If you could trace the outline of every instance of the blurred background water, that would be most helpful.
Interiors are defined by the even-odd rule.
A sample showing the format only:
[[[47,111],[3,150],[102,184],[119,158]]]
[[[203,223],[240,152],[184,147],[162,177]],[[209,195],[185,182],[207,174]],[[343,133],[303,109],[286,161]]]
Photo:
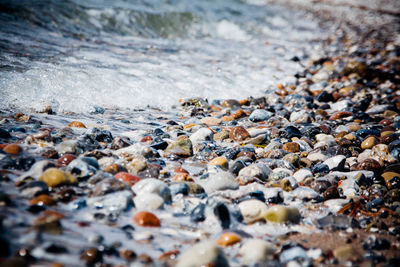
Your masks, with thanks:
[[[301,69],[299,63],[291,60],[295,55],[301,59],[327,34],[322,32],[315,21],[305,17],[303,13],[291,11],[279,6],[273,6],[262,0],[157,0],[110,0],[35,0],[0,0],[0,108],[18,110],[40,110],[49,105],[56,111],[71,111],[81,113],[92,111],[95,107],[129,109],[152,107],[167,109],[184,97],[205,97],[209,99],[243,98],[262,95],[265,91]]]

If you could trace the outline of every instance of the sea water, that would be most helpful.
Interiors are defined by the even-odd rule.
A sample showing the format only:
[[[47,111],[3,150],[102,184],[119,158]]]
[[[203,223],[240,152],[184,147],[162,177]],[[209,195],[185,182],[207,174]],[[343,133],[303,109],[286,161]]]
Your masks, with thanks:
[[[266,90],[276,87],[276,83],[284,83],[294,74],[302,69],[301,64],[292,59],[296,57],[305,62],[309,53],[327,34],[320,29],[316,21],[305,13],[291,11],[279,6],[273,6],[262,0],[198,0],[171,0],[167,1],[143,0],[108,1],[80,0],[39,0],[35,1],[15,0],[1,0],[0,8],[0,109],[10,109],[16,111],[39,111],[49,105],[55,112],[68,112],[85,113],[93,111],[96,107],[118,109],[132,109],[154,107],[166,110],[178,104],[178,99],[192,97],[203,97],[211,101],[215,99],[240,99],[265,95]]]

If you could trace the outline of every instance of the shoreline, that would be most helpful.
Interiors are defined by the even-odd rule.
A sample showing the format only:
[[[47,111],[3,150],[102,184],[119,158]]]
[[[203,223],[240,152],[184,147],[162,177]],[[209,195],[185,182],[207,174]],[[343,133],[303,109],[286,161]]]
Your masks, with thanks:
[[[325,47],[325,54],[314,56],[301,73],[296,73],[296,84],[279,83],[269,94],[259,98],[229,99],[209,103],[197,98],[183,100],[175,112],[130,111],[126,112],[103,110],[76,121],[73,114],[61,120],[51,120],[51,108],[43,114],[0,114],[0,137],[0,191],[1,215],[0,249],[0,266],[38,264],[49,266],[87,265],[92,266],[183,266],[208,264],[218,266],[236,266],[262,264],[281,266],[292,264],[316,265],[369,264],[396,266],[400,261],[400,163],[400,96],[398,92],[400,88],[400,38],[388,34],[387,21],[360,29],[364,21],[357,21],[356,30],[333,15],[324,13],[331,5],[321,9],[307,1],[278,1],[294,8],[302,7],[338,22],[338,37]],[[108,119],[118,120],[115,130],[103,123]],[[372,11],[361,8],[358,16]],[[385,25],[384,32],[377,32]],[[392,13],[383,7],[385,13]]]

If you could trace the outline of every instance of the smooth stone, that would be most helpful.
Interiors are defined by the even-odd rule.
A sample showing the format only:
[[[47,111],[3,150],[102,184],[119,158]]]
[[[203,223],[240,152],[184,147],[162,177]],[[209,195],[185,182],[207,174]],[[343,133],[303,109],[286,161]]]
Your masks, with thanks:
[[[294,177],[290,176],[285,178],[280,181],[280,186],[284,191],[288,192],[292,191],[298,187],[299,185],[297,181],[296,181]]]
[[[86,128],[86,127],[82,122],[78,121],[73,121],[68,124],[69,127],[82,128]]]
[[[339,170],[343,170],[346,160],[346,156],[342,155],[336,155],[338,156],[334,156],[330,158],[329,158],[322,163],[326,165],[329,167],[329,170],[333,170],[334,169]]]
[[[228,267],[229,265],[228,261],[225,256],[222,250],[216,245],[212,242],[205,241],[192,246],[178,257],[177,267],[188,267],[209,266]]]
[[[119,191],[130,188],[126,184],[117,179],[110,175],[108,176],[104,175],[104,176],[100,174],[101,175],[93,176],[96,178],[100,178],[101,180],[94,186],[90,195],[92,197],[101,196],[118,191]]]
[[[213,192],[221,190],[234,189],[234,190],[239,188],[239,186],[237,182],[233,176],[228,172],[220,171],[222,172],[210,173],[204,178],[200,177],[200,179],[197,179],[196,182],[197,183],[202,186],[207,194],[213,193]]]
[[[80,154],[82,151],[83,150],[78,147],[78,141],[76,140],[68,140],[64,141],[55,146],[55,150],[60,154],[68,154],[66,153],[73,154]]]
[[[224,157],[217,157],[213,159],[208,163],[209,165],[218,166],[223,169],[226,170],[229,168],[229,164],[227,159]]]
[[[298,154],[292,153],[290,153],[286,155],[283,158],[283,160],[287,161],[291,164],[296,167],[299,167],[300,161],[300,156]]]
[[[139,210],[155,210],[160,209],[163,207],[164,203],[164,199],[158,195],[153,193],[143,193],[137,195],[134,200],[136,209]]]
[[[247,116],[246,112],[244,110],[240,109],[241,110],[238,110],[232,114],[231,115],[234,120],[238,120],[239,119]]]
[[[132,190],[138,195],[140,194],[153,193],[158,195],[163,198],[166,203],[167,201],[167,203],[171,201],[171,193],[169,188],[167,184],[157,179],[153,178],[146,178],[148,179],[143,179],[138,182],[133,186],[132,185]]]
[[[177,183],[172,184],[169,186],[171,193],[172,196],[179,194],[186,195],[190,194],[189,193],[189,185],[183,182],[179,182]]]
[[[335,103],[330,104],[330,106],[332,110],[338,112],[347,110],[347,109],[353,105],[353,102],[349,100],[342,100]]]
[[[258,263],[262,263],[266,261],[267,259],[272,257],[274,253],[274,249],[272,244],[266,241],[259,239],[248,239],[243,245],[240,249],[239,251],[242,256],[242,260],[244,264],[253,266],[254,265]]]
[[[297,223],[299,222],[301,217],[299,211],[296,207],[288,207],[281,205],[276,205],[269,208],[264,215],[264,219],[269,222],[277,223],[281,223],[290,222]]]
[[[87,198],[87,205],[94,208],[98,209],[102,209],[110,213],[116,213],[118,214],[123,211],[127,211],[134,205],[132,192],[127,190],[123,190],[125,191],[120,191],[107,194],[102,196]]]
[[[39,181],[43,181],[44,182],[50,187],[55,187],[67,184],[73,184],[77,183],[77,179],[71,174],[67,172],[62,171],[56,168],[49,168],[39,177]]]
[[[213,132],[208,128],[201,128],[191,135],[189,139],[192,141],[190,142],[203,141],[209,141],[213,140]]]
[[[72,154],[66,154],[62,156],[57,160],[57,164],[61,165],[62,166],[68,166],[72,161],[76,159],[76,156]]]
[[[340,261],[345,261],[356,260],[360,257],[359,256],[357,252],[353,247],[353,245],[349,244],[347,245],[340,246],[333,250],[333,253],[334,257]]]
[[[319,199],[321,196],[316,191],[311,188],[304,186],[298,186],[298,187],[294,189],[291,193],[291,196],[298,199],[304,200],[308,200]]]
[[[248,138],[250,137],[250,135],[249,133],[244,127],[240,126],[235,126],[230,132],[230,136],[229,134],[230,139],[237,141],[243,141]]]
[[[22,149],[20,145],[16,144],[9,144],[7,145],[3,148],[4,149],[2,150],[8,154],[13,155],[17,155],[21,153],[22,151]]]
[[[249,117],[249,120],[253,122],[258,122],[268,120],[272,115],[273,117],[273,113],[265,110],[263,109],[255,109],[251,114]]]
[[[48,195],[42,194],[30,200],[29,203],[31,205],[38,205],[42,206],[43,205],[50,206],[55,204],[56,202],[56,200],[52,197]]]
[[[222,120],[218,118],[214,117],[205,117],[201,119],[200,122],[206,124],[208,126],[217,126],[221,124]]]
[[[81,157],[83,158],[78,158],[72,161],[67,167],[67,171],[68,171],[73,174],[78,178],[87,178],[94,175],[99,169],[100,168],[96,159],[91,157]]]
[[[294,174],[293,173],[291,170],[284,168],[275,168],[270,174],[268,177],[268,180],[271,181],[278,181],[283,179]]]
[[[366,138],[361,144],[361,148],[364,149],[369,149],[376,145],[377,143],[377,139],[374,137],[373,136]]]
[[[134,215],[133,220],[137,225],[145,227],[160,227],[161,225],[161,223],[158,217],[152,213],[150,212],[145,211],[141,211],[139,212],[138,212]]]
[[[30,199],[35,197],[36,196],[49,193],[48,192],[48,188],[47,184],[41,181],[35,181],[32,181],[22,186],[22,187],[20,190],[21,196],[25,197]]]
[[[224,232],[216,241],[216,242],[219,246],[226,247],[232,246],[240,242],[241,242],[241,237],[235,233],[231,232]]]
[[[255,177],[263,181],[265,181],[269,178],[268,177],[272,171],[267,165],[260,163],[255,163],[257,164],[252,164],[248,166],[241,169],[238,174],[239,177]]]
[[[222,130],[218,132],[213,135],[213,140],[218,141],[222,141],[229,138],[229,131],[225,129],[222,129]]]
[[[309,153],[307,156],[307,160],[308,159],[313,162],[321,161],[325,161],[327,158],[328,160],[328,156],[323,153],[319,150],[317,150],[317,151]]]
[[[28,172],[25,173],[18,177],[17,182],[21,182],[28,178],[33,178],[37,180],[38,180],[45,170],[52,167],[55,167],[55,164],[52,162],[48,160],[41,160],[32,165]]]
[[[279,257],[281,263],[287,263],[291,261],[301,259],[303,260],[308,258],[306,251],[301,247],[300,246],[297,246],[290,248],[281,252],[280,256]]]
[[[305,178],[309,177],[313,177],[313,175],[311,171],[311,170],[305,168],[301,168],[303,169],[300,169],[293,174],[293,176],[296,180],[298,182],[303,182]]]
[[[137,176],[131,174],[127,172],[119,172],[115,174],[115,178],[116,178],[121,181],[128,183],[131,186],[140,181],[141,179]]]
[[[294,142],[287,142],[289,143],[285,143],[282,147],[283,150],[293,153],[301,151],[300,150],[300,145],[298,143]]]
[[[179,152],[180,150],[184,152],[189,156],[193,155],[193,148],[192,143],[190,139],[186,137],[183,137],[177,141],[168,145],[167,149],[166,147],[166,152],[169,153],[175,154]]]
[[[302,110],[298,111],[292,112],[289,119],[291,123],[292,122],[298,124],[303,124],[310,123],[311,121],[311,117],[309,113],[305,110]]]
[[[251,200],[246,200],[239,203],[238,207],[244,219],[244,222],[250,224],[254,223],[254,222],[262,220],[264,218],[263,216],[266,212],[268,209],[267,205],[263,202],[259,200],[253,199],[249,199]]]
[[[147,161],[145,157],[141,155],[136,155],[138,156],[133,156],[129,163],[126,166],[129,172],[136,174],[140,172],[140,171],[144,171],[148,166]]]

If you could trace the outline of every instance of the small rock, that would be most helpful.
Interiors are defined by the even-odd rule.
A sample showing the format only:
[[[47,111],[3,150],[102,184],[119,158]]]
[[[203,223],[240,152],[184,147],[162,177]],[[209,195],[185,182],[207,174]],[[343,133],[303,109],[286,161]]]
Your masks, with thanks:
[[[359,254],[358,253],[353,247],[354,246],[350,244],[348,245],[344,245],[337,248],[333,250],[333,253],[334,257],[340,261],[354,261],[358,259],[359,258]]]
[[[4,152],[5,152],[11,155],[17,155],[21,153],[22,152],[22,148],[17,144],[9,144],[7,145],[3,148]]]
[[[293,207],[288,207],[280,205],[276,205],[269,208],[264,215],[264,219],[267,221],[275,223],[282,223],[289,222],[298,223],[300,220],[300,214],[297,208]]]
[[[170,189],[169,189],[167,184],[157,179],[153,178],[146,178],[148,179],[143,179],[138,182],[133,186],[132,185],[132,189],[137,195],[142,194],[144,194],[153,193],[158,195],[164,199],[164,201],[169,202],[171,201],[171,194]]]
[[[69,127],[82,128],[86,128],[86,127],[82,122],[78,121],[73,121],[68,124]]]
[[[75,177],[71,174],[67,172],[62,171],[56,168],[49,168],[40,176],[39,181],[43,181],[44,182],[50,187],[55,187],[60,186],[66,184],[73,184],[77,183],[77,181]]]
[[[213,132],[208,128],[201,128],[191,135],[189,139],[192,141],[190,142],[203,141],[209,141],[213,140]]]
[[[200,177],[196,182],[203,187],[206,192],[208,194],[221,190],[234,189],[232,190],[238,189],[239,186],[237,182],[233,176],[228,172],[220,171],[222,172],[212,173],[208,173],[206,177]]]
[[[369,149],[376,145],[377,143],[377,138],[373,136],[371,136],[367,138],[361,143],[361,148],[364,149]]]
[[[216,240],[216,242],[217,244],[224,247],[228,247],[236,244],[240,242],[241,241],[241,237],[238,235],[232,232],[227,232],[223,234]]]
[[[189,249],[179,256],[178,261],[176,267],[190,267],[205,266],[209,266],[228,267],[229,265],[227,260],[222,250],[212,242],[203,242],[190,247]]]
[[[140,194],[135,197],[135,207],[139,210],[155,210],[160,209],[163,207],[164,203],[164,199],[158,195],[153,193],[148,193],[144,194]]]
[[[299,152],[300,150],[300,145],[298,143],[294,142],[287,142],[289,143],[285,143],[282,148],[284,150],[292,153]]]
[[[267,259],[272,257],[274,253],[274,249],[272,244],[266,241],[258,239],[248,239],[243,245],[240,250],[240,254],[242,255],[242,259],[244,264],[253,266],[254,264],[265,262]]]
[[[138,225],[145,227],[160,227],[161,224],[160,221],[157,216],[150,212],[145,211],[141,211],[137,213],[136,213],[134,217],[133,216],[133,221]]]
[[[339,155],[329,158],[322,163],[326,165],[329,167],[329,170],[334,170],[332,169],[339,170],[343,170],[346,160],[346,156],[342,155]]]
[[[80,259],[84,261],[90,266],[95,264],[99,262],[102,262],[103,258],[102,252],[100,251],[96,248],[87,248],[89,249],[85,249],[81,254]]]
[[[218,118],[214,117],[205,117],[201,119],[201,123],[203,123],[207,125],[208,126],[219,126],[217,125],[221,124],[222,120]]]
[[[208,163],[209,165],[218,166],[224,170],[226,170],[230,167],[229,166],[227,159],[224,157],[217,157],[215,158]]]
[[[48,195],[42,194],[30,200],[29,203],[31,205],[37,205],[44,206],[42,205],[50,206],[55,204],[56,202],[54,198]]]
[[[273,113],[262,109],[255,109],[251,114],[249,117],[249,120],[253,122],[258,122],[268,120],[272,115],[273,117]]]
[[[263,202],[259,200],[253,199],[249,199],[251,200],[246,200],[239,203],[238,207],[244,219],[244,222],[250,224],[263,219],[263,215],[267,212],[268,208],[266,204]]]
[[[246,139],[250,137],[250,135],[248,131],[244,128],[241,126],[236,126],[231,130],[230,135],[229,134],[230,139],[237,141],[244,141]]]
[[[140,178],[137,176],[131,174],[127,172],[118,172],[115,176],[117,179],[127,183],[131,186],[132,186],[136,183],[140,181]]]

